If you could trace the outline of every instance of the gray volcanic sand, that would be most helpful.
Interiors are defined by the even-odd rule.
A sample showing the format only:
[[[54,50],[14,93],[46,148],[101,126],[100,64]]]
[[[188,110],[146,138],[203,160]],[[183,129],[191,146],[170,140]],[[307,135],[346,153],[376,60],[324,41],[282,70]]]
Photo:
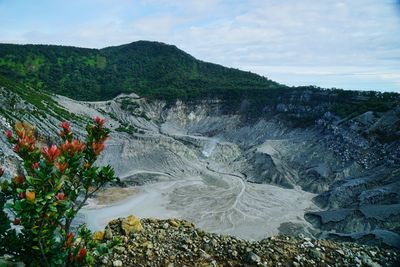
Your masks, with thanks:
[[[145,171],[135,171],[130,173],[129,177],[136,177],[143,176],[153,178],[158,177],[156,182],[150,182],[140,186],[135,186],[135,194],[117,203],[111,203],[107,206],[97,204],[93,199],[83,212],[89,227],[95,230],[102,229],[112,219],[133,214],[140,217],[170,218],[174,217],[188,220],[194,222],[196,226],[211,232],[229,234],[248,239],[261,239],[267,236],[278,234],[278,229],[281,224],[287,222],[298,223],[304,225],[309,225],[304,219],[304,211],[317,208],[312,204],[312,198],[316,195],[297,189],[287,189],[273,185],[252,183],[246,182],[240,173],[229,173],[217,163],[209,159],[213,153],[218,141],[211,140],[204,146],[203,157],[199,157],[195,165],[200,171],[189,176],[181,177],[185,174],[180,173],[179,175],[168,173]],[[162,176],[165,180],[172,179],[172,181],[163,181]]]
[[[90,103],[74,101],[60,97],[59,102],[69,109],[91,117],[99,114],[98,110],[105,110],[104,114],[111,112],[120,119],[142,131],[134,135],[113,132],[106,146],[105,152],[99,160],[100,165],[110,164],[124,183],[134,188],[133,194],[115,194],[115,199],[109,193],[107,199],[100,195],[98,200],[91,199],[80,215],[92,230],[102,229],[111,219],[128,216],[132,214],[141,217],[170,218],[175,217],[193,222],[198,227],[211,232],[230,234],[249,239],[261,239],[267,236],[278,234],[281,224],[290,222],[298,225],[311,226],[304,218],[305,211],[318,209],[311,200],[316,195],[297,188],[289,189],[273,185],[252,183],[245,181],[251,178],[243,174],[249,167],[245,153],[239,146],[236,138],[246,143],[251,142],[255,148],[259,147],[258,153],[271,154],[275,168],[285,168],[270,143],[259,142],[259,138],[271,129],[258,127],[259,134],[251,128],[244,128],[239,135],[229,130],[235,128],[239,121],[237,116],[209,116],[204,108],[200,106],[196,112],[188,112],[180,105],[164,114],[161,105],[142,106],[154,119],[148,120],[132,115],[121,109],[119,104],[113,101],[109,103],[102,102]],[[205,131],[224,131],[226,135],[210,137]],[[107,116],[108,127],[115,128],[120,123]],[[231,132],[235,137],[229,137]]]

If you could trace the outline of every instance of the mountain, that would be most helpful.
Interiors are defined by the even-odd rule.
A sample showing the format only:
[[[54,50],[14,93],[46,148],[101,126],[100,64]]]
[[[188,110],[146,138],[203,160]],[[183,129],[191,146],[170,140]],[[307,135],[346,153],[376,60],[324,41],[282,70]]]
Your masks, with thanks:
[[[104,192],[88,204],[95,210],[86,209],[86,221],[91,228],[101,228],[111,215],[126,216],[117,212],[127,210],[143,217],[177,217],[191,221],[201,228],[211,232],[233,235],[249,239],[257,239],[278,234],[305,235],[310,237],[349,240],[400,247],[400,96],[396,93],[362,92],[318,88],[313,86],[291,87],[280,85],[257,75],[198,61],[175,47],[153,42],[138,42],[99,50],[68,47],[34,45],[0,45],[0,131],[7,129],[17,120],[25,120],[33,123],[38,129],[38,136],[51,144],[61,121],[69,119],[78,135],[84,131],[85,122],[95,115],[105,117],[112,132],[99,164],[111,164],[125,187],[136,185],[140,194],[120,200],[128,190],[119,187],[110,193]],[[0,165],[5,165],[10,171],[4,175],[9,178],[18,168],[18,159],[8,145],[4,136],[0,135]]]
[[[162,100],[172,103],[177,100],[189,101],[215,98],[226,100],[231,103],[239,103],[244,99],[250,100],[253,113],[259,113],[265,103],[276,104],[296,95],[301,95],[303,91],[313,92],[321,97],[313,97],[317,104],[321,101],[327,102],[330,111],[344,117],[358,115],[368,111],[386,111],[395,105],[399,99],[399,95],[394,93],[345,91],[336,89],[326,90],[314,86],[290,87],[279,84],[259,75],[198,60],[173,45],[168,45],[158,42],[138,41],[133,43],[101,49],[94,49],[49,45],[28,45],[0,44],[0,76],[34,89],[66,96],[76,100],[96,101],[101,100],[109,100],[122,93],[135,93],[143,97]],[[322,114],[313,115],[306,120],[311,121]]]
[[[79,100],[103,100],[110,99],[121,93],[136,93],[146,97],[156,97],[166,99],[182,99],[206,96],[220,96],[227,91],[233,96],[247,90],[280,88],[284,86],[255,74],[200,61],[174,46],[157,42],[140,41],[129,44],[101,49],[91,49],[49,45],[24,45],[0,44],[0,74],[12,79],[34,87],[70,97]]]

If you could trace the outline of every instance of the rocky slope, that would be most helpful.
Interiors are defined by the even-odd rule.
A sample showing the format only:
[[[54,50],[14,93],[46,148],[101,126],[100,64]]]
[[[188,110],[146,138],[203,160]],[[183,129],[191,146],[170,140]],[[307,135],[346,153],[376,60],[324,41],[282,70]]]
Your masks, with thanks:
[[[245,100],[233,103],[214,99],[192,102],[177,102],[173,105],[160,101],[147,101],[135,95],[121,95],[113,100],[100,102],[81,102],[60,96],[51,96],[26,88],[18,90],[18,86],[7,84],[1,87],[1,97],[0,129],[9,128],[13,120],[20,119],[31,121],[36,125],[41,136],[51,142],[60,121],[66,119],[76,121],[73,129],[82,134],[85,120],[96,115],[106,117],[109,127],[113,129],[107,148],[98,164],[112,164],[124,185],[136,189],[117,199],[102,193],[95,199],[91,200],[78,220],[87,222],[93,229],[101,229],[112,219],[133,214],[143,217],[171,218],[176,217],[193,222],[202,229],[219,234],[230,234],[242,238],[260,240],[266,237],[281,234],[352,240],[374,244],[383,243],[400,248],[400,196],[399,192],[400,148],[400,107],[394,107],[384,112],[367,112],[357,116],[342,118],[330,112],[329,97],[307,91],[297,93],[265,104],[256,112],[251,109],[252,103]],[[16,171],[18,160],[7,145],[2,135],[0,139],[0,164],[8,166],[7,178]],[[32,94],[37,94],[38,101],[32,101]]]
[[[97,235],[106,239],[119,238],[122,242],[111,255],[100,257],[97,264],[105,266],[166,266],[170,267],[177,266],[397,266],[400,262],[400,253],[396,250],[346,243],[291,236],[276,236],[257,241],[248,241],[225,235],[207,233],[197,228],[190,222],[174,219],[165,220],[145,219],[139,220],[131,216],[127,218],[114,220],[109,223],[105,232]]]

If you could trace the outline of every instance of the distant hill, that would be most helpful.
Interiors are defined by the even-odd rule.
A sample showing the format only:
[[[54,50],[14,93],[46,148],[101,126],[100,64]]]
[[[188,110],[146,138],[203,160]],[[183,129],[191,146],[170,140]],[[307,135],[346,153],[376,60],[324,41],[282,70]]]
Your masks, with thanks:
[[[312,86],[288,87],[256,74],[201,61],[174,46],[158,42],[138,41],[128,44],[100,49],[93,49],[51,45],[30,45],[0,44],[0,86],[10,82],[18,84],[20,88],[30,88],[37,91],[60,94],[78,100],[94,101],[111,99],[121,93],[135,93],[148,99],[160,99],[172,103],[177,99],[189,101],[201,99],[222,99],[232,110],[237,111],[238,106],[243,107],[252,114],[259,114],[267,104],[271,106],[284,103],[289,105],[296,101],[306,101],[313,107],[324,103],[327,109],[342,117],[359,115],[367,111],[386,111],[398,105],[400,98],[399,94],[374,92],[348,91],[337,89],[324,89]],[[321,110],[313,110],[315,114],[306,120],[311,122],[320,115]],[[300,121],[296,112],[292,119]],[[242,100],[249,100],[245,104]]]
[[[210,96],[227,96],[226,92],[229,91],[229,96],[240,96],[243,91],[254,90],[276,89],[286,87],[263,77],[252,73],[201,61],[172,45],[167,45],[159,42],[139,41],[128,44],[100,49],[92,49],[50,45],[28,45],[0,44],[0,75],[36,88],[63,95],[79,100],[101,100],[110,99],[121,93],[127,93],[134,92],[142,96],[169,99],[179,98],[183,99]]]

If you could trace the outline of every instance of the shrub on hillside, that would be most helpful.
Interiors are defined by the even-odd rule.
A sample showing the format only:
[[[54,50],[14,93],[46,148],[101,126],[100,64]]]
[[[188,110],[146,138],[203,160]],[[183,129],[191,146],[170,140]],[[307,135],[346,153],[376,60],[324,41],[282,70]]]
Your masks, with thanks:
[[[100,167],[93,165],[104,147],[104,143],[110,132],[104,125],[105,121],[96,116],[95,123],[87,125],[87,136],[84,142],[75,138],[68,122],[62,122],[59,135],[61,140],[59,145],[53,144],[49,146],[37,142],[34,128],[28,123],[16,122],[14,133],[6,130],[6,137],[13,146],[14,151],[22,158],[25,172],[18,175],[10,181],[6,180],[1,183],[0,204],[0,234],[1,238],[0,247],[0,254],[6,253],[13,255],[15,259],[20,260],[30,266],[73,266],[92,265],[96,254],[107,252],[112,243],[100,243],[94,240],[89,230],[83,226],[79,228],[75,234],[71,229],[71,223],[88,198],[90,197],[107,183],[116,181],[113,169],[109,166]],[[10,216],[3,212],[4,205]],[[11,228],[9,218],[16,227]]]

